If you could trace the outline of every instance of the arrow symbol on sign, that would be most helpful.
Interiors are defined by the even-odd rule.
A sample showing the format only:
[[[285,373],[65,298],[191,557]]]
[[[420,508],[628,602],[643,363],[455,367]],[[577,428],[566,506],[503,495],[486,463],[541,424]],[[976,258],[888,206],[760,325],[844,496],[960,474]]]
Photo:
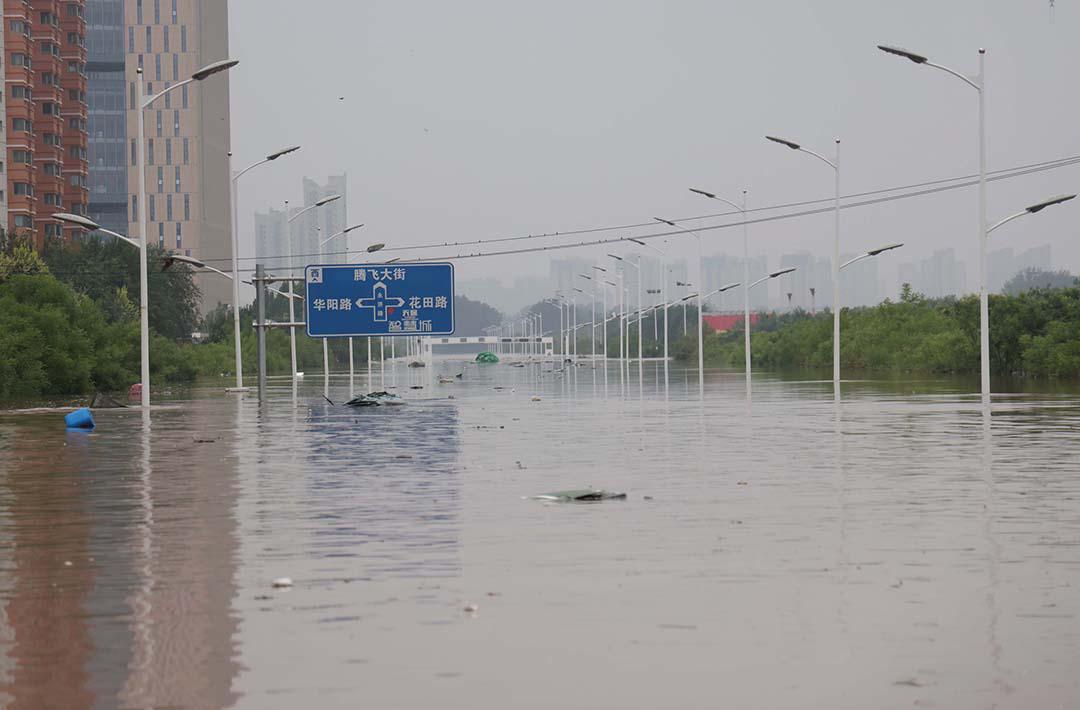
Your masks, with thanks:
[[[386,284],[380,281],[373,284],[372,298],[361,298],[356,300],[356,304],[358,308],[371,308],[373,311],[373,320],[377,322],[386,322],[388,319],[388,309],[404,306],[405,300],[399,297],[388,297]]]

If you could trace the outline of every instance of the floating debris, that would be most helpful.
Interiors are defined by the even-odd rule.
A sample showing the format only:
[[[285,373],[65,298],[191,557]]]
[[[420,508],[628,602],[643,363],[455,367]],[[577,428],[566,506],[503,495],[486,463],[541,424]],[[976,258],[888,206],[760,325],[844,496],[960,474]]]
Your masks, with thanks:
[[[90,407],[98,409],[107,408],[126,408],[126,405],[122,404],[106,393],[96,392],[92,399]]]
[[[468,613],[476,613],[479,609],[478,605],[474,604],[466,604],[463,610]]]
[[[540,396],[534,396],[536,395],[532,396],[531,401],[536,402],[542,401]]]
[[[293,580],[288,577],[281,577],[273,580],[272,585],[275,588],[287,588],[293,586]]]
[[[194,443],[215,443],[218,439],[210,437],[206,435],[193,435],[192,439]]]
[[[628,497],[626,493],[615,492],[592,488],[588,489],[582,489],[559,491],[544,494],[533,497],[534,500],[540,500],[560,502],[595,502],[607,500],[624,500]]]
[[[476,355],[475,362],[482,364],[494,364],[499,362],[499,358],[493,353],[489,351],[484,351]]]
[[[95,423],[90,409],[83,407],[76,410],[66,415],[64,419],[66,427],[70,429],[95,429]]]
[[[421,361],[411,361],[408,365],[409,368],[420,368],[427,367],[425,363]]]
[[[345,406],[354,407],[387,406],[397,406],[406,404],[406,401],[396,394],[383,391],[378,391],[355,397],[344,404]]]

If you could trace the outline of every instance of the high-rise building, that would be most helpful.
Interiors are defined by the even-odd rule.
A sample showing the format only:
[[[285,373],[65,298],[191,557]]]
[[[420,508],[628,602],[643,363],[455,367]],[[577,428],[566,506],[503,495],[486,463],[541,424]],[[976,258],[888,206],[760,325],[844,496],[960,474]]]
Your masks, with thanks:
[[[39,249],[48,237],[73,236],[84,230],[65,227],[51,216],[57,212],[87,213],[87,93],[84,0],[4,0],[4,37],[7,148],[8,156],[7,195],[8,224],[10,228],[32,234]]]
[[[349,235],[339,234],[347,228],[347,177],[343,175],[330,176],[324,186],[306,177],[302,181],[303,205],[289,204],[286,210],[271,209],[266,212],[255,213],[255,243],[256,255],[269,270],[280,275],[288,274],[299,276],[306,265],[317,263],[348,263],[348,251],[359,252],[362,248],[349,246]],[[295,216],[324,198],[335,195],[341,198],[319,208],[306,211],[302,216]],[[291,217],[296,217],[291,224],[287,221]],[[322,240],[328,241],[320,247]],[[287,233],[292,239],[286,239]]]
[[[800,252],[793,254],[784,254],[780,260],[780,268],[796,267],[796,271],[776,280],[780,292],[779,301],[781,309],[801,309],[807,311],[820,311],[824,308],[832,309],[832,267],[831,260],[824,258],[815,259],[809,252]],[[771,280],[756,288],[762,288],[771,284]]]
[[[7,150],[7,140],[8,124],[6,106],[10,100],[0,96],[0,147],[0,163],[7,162],[10,166],[10,162]],[[0,184],[0,230],[7,231],[8,222],[7,196],[9,189],[5,177],[4,182]],[[6,64],[7,53],[5,49],[6,20],[0,23],[0,56]],[[0,164],[0,175],[4,174],[3,165]],[[8,93],[5,82],[4,94]],[[12,25],[19,21],[12,19]],[[0,70],[4,66],[0,64]]]
[[[705,294],[729,284],[743,282],[743,258],[722,254],[703,258],[704,288]],[[741,287],[710,297],[710,304],[714,310],[722,312],[742,311],[744,298]],[[768,290],[763,284],[748,292],[751,310],[765,310],[768,306]],[[768,263],[766,255],[749,258],[749,274],[751,283],[767,273]]]
[[[137,137],[139,69],[144,96],[149,97],[186,79],[203,66],[228,58],[228,0],[85,0],[89,24],[88,91],[90,99],[90,168],[91,202],[88,213],[96,222],[137,239],[139,235]],[[193,82],[160,98],[144,112],[148,241],[219,266],[228,266],[231,258],[231,224],[228,155],[230,149],[229,76],[223,72],[204,82]],[[204,310],[231,299],[231,284],[214,273],[199,276]]]
[[[127,128],[128,98],[126,72],[124,0],[87,0],[86,9],[87,31],[87,66],[89,109],[89,218],[106,228],[126,235],[129,229],[129,184],[128,180],[129,156]]]
[[[1023,251],[1018,255],[1009,247],[989,252],[987,256],[988,271],[987,284],[989,292],[997,292],[1001,291],[1005,283],[1023,269],[1032,268],[1047,270],[1051,269],[1052,259],[1052,251],[1050,245],[1046,244]]]
[[[904,283],[909,283],[914,291],[931,298],[938,298],[965,293],[965,265],[958,260],[953,249],[934,250],[932,257],[913,263],[901,263],[898,268],[898,286],[895,292],[898,294]]]
[[[840,272],[841,303],[843,307],[849,307],[877,305],[880,301],[879,276],[877,258],[868,258],[850,265]],[[853,254],[841,254],[841,265],[859,255]],[[827,302],[831,303],[832,294],[821,294],[826,298]]]
[[[558,259],[552,259],[549,266],[550,280],[550,288],[552,292],[559,291],[568,299],[573,295],[573,287],[584,288],[585,280],[579,277],[579,274],[593,275],[594,271],[591,262],[576,258],[569,257]],[[616,268],[612,267],[608,270],[614,272]],[[605,261],[613,261],[609,259]]]

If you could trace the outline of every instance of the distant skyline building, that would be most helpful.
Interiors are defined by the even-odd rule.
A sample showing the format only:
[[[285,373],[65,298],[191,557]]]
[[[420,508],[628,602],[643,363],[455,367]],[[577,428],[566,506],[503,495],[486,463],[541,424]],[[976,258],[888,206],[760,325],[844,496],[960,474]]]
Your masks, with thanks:
[[[956,259],[955,250],[951,249],[934,250],[931,257],[915,262],[901,263],[898,268],[898,283],[895,293],[899,293],[904,283],[910,284],[914,291],[931,298],[938,298],[966,293],[966,276],[964,263]]]
[[[572,288],[576,287],[584,289],[585,280],[580,278],[579,274],[592,274],[594,262],[587,261],[579,258],[568,257],[557,259],[551,259],[549,267],[550,282],[549,291],[544,297],[553,297],[556,291],[561,291],[568,299],[573,292]],[[614,264],[605,263],[615,261],[609,258],[605,258],[604,263],[597,263],[614,272]]]
[[[993,292],[1000,292],[1005,284],[1020,271],[1030,268],[1048,270],[1052,269],[1052,250],[1050,244],[1044,244],[1027,250],[1015,255],[1013,248],[1009,247],[989,252],[987,256],[988,270],[988,291]]]
[[[791,310],[802,309],[808,312],[815,310],[819,312],[826,308],[831,310],[833,306],[832,279],[832,263],[830,259],[816,257],[808,252],[802,251],[781,256],[779,265],[780,269],[794,267],[796,271],[777,280],[779,295],[778,299],[772,302],[780,304],[780,310]],[[811,295],[811,287],[815,291]]]
[[[704,288],[706,293],[732,283],[742,283],[744,274],[743,269],[743,257],[719,254],[703,258]],[[741,287],[712,296],[709,302],[713,311],[722,312],[734,312],[743,310],[743,293]],[[750,309],[758,311],[768,309],[768,289],[763,284],[749,292]],[[767,256],[750,256],[749,264],[750,283],[768,273],[768,261]]]
[[[881,300],[878,258],[866,258],[847,267],[840,272],[841,303],[842,307],[876,306]],[[841,264],[858,256],[858,254],[841,254]],[[832,293],[823,295],[831,309],[832,299]]]
[[[332,239],[321,247],[321,258],[319,242],[345,230],[348,226],[347,175],[329,176],[325,185],[307,177],[302,180],[303,204],[289,203],[288,210],[271,209],[254,214],[256,255],[270,270],[280,274],[291,273],[298,276],[306,265],[318,263],[348,263],[347,251],[362,252],[362,248],[349,245],[349,235],[343,234]],[[338,194],[341,198],[316,209],[309,210],[289,225],[288,218],[315,204],[321,199]],[[289,263],[289,243],[286,238],[287,233],[291,234],[293,263]]]

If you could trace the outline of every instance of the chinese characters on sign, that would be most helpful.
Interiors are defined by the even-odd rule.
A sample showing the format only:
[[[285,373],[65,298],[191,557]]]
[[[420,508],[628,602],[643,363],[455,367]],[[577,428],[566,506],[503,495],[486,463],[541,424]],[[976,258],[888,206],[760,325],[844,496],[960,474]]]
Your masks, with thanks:
[[[450,263],[398,264],[393,267],[367,265],[327,266],[310,266],[306,268],[308,333],[313,337],[335,337],[373,335],[452,334],[454,329],[453,268]]]

